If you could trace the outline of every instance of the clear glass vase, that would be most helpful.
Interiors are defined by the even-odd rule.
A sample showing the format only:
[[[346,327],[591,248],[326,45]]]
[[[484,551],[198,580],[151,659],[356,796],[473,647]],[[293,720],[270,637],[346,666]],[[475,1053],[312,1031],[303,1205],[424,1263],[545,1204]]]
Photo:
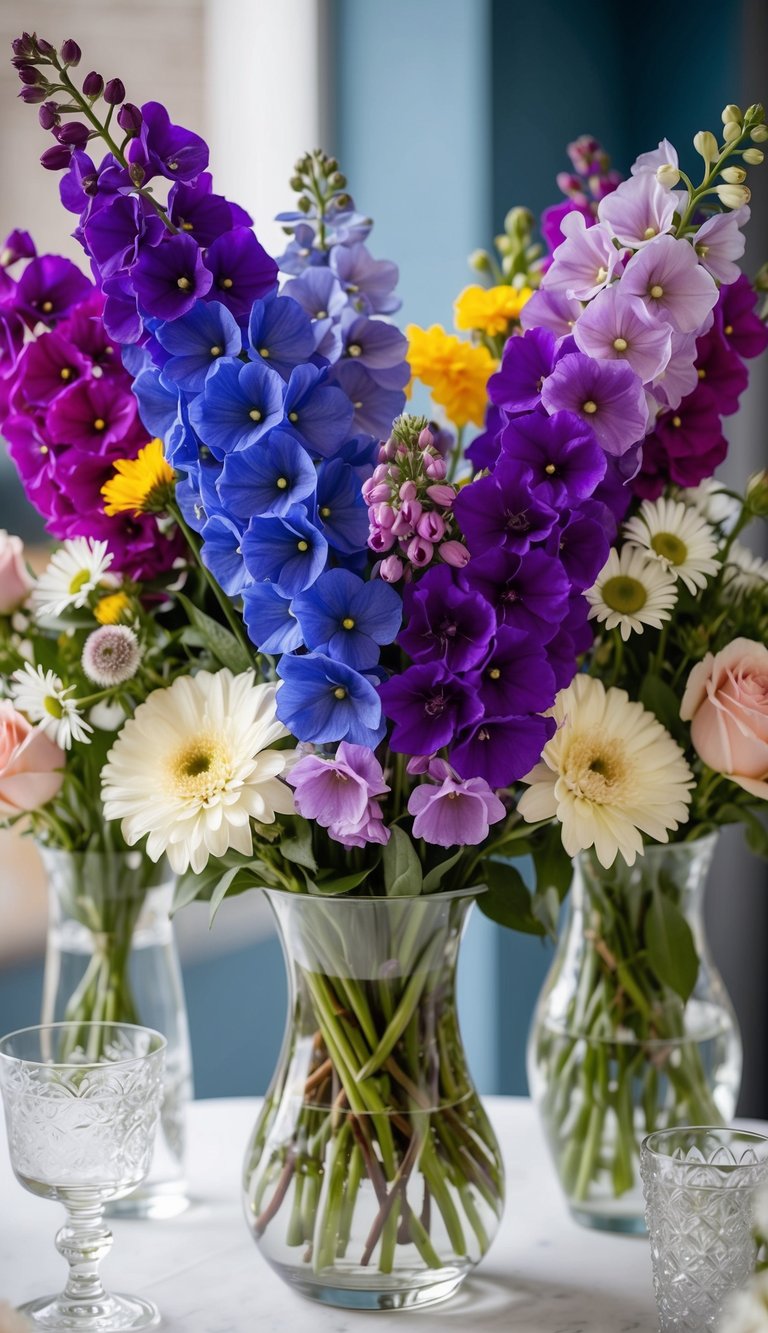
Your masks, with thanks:
[[[362,1309],[390,1309],[430,1304],[449,1297],[486,1252],[496,1232],[503,1207],[503,1169],[497,1141],[469,1073],[458,1024],[455,979],[459,944],[473,891],[416,898],[326,898],[265,890],[277,919],[290,982],[288,1025],[278,1066],[246,1154],[243,1185],[247,1222],[263,1255],[283,1279],[306,1296],[329,1304]]]
[[[570,1211],[579,1222],[599,1229],[642,1233],[646,1226],[639,1167],[640,1143],[647,1134],[679,1125],[720,1125],[733,1118],[742,1069],[742,1047],[735,1015],[708,948],[703,921],[703,893],[716,843],[716,834],[693,842],[650,846],[631,869],[621,860],[606,872],[591,851],[576,856],[568,919],[534,1014],[528,1048],[528,1082]],[[655,973],[645,946],[645,924],[654,894],[668,895],[689,922],[699,960],[697,980],[686,1003]]]
[[[192,1096],[192,1071],[186,1005],[170,913],[174,881],[167,864],[154,865],[143,853],[73,853],[41,846],[40,851],[48,879],[49,915],[41,1022],[104,1022],[141,1024],[161,1032],[167,1043],[161,1119],[150,1174],[138,1190],[108,1207],[112,1215],[146,1217],[172,1217],[188,1207],[184,1168],[186,1107]]]

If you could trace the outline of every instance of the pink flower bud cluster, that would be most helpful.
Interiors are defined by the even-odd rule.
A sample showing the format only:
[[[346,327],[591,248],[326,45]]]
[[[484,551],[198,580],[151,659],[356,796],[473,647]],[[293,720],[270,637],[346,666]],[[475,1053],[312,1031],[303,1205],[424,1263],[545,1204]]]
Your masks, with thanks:
[[[436,447],[434,434],[425,426],[412,446],[391,436],[381,447],[378,464],[372,476],[363,486],[363,495],[369,510],[369,547],[383,557],[377,568],[380,578],[389,583],[411,578],[414,570],[423,569],[437,559],[455,567],[462,567],[469,561],[469,552],[458,537],[452,510],[457,488],[445,481],[447,471],[445,461]]]

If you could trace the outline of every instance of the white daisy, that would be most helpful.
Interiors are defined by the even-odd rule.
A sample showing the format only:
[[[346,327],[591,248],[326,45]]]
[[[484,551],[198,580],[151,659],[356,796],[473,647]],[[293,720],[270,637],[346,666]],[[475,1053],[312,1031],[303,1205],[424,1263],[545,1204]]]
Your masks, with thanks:
[[[52,671],[27,663],[24,668],[14,671],[12,693],[17,708],[44,731],[64,750],[70,749],[73,741],[86,744],[90,743],[89,735],[93,729],[81,716],[77,700],[71,697],[75,686],[65,687],[62,680]]]
[[[102,795],[107,819],[120,819],[123,836],[130,847],[147,835],[147,853],[156,862],[165,852],[175,872],[202,871],[210,856],[221,857],[230,848],[247,855],[252,851],[251,819],[272,824],[276,815],[294,812],[292,793],[279,777],[286,772],[292,753],[267,748],[277,740],[290,734],[276,716],[276,685],[255,683],[252,671],[235,676],[224,669],[214,673],[202,671],[193,677],[178,677],[170,687],[154,691],[124,725],[102,771]]]
[[[737,541],[733,541],[727,556],[724,577],[724,584],[737,599],[748,593],[765,589],[765,585],[768,584],[768,563]]]
[[[631,518],[624,526],[624,532],[629,545],[644,549],[659,560],[663,567],[675,577],[681,579],[692,594],[705,587],[709,576],[715,574],[719,568],[719,561],[715,558],[718,548],[713,529],[695,510],[678,501],[661,498],[655,501],[643,500],[638,515]]]
[[[633,631],[642,632],[644,625],[661,628],[662,623],[670,618],[670,612],[677,599],[675,580],[660,562],[636,547],[627,544],[619,553],[613,548],[593,587],[584,593],[590,604],[589,619],[596,618],[610,630],[618,626],[625,642]]]
[[[600,680],[581,674],[558,695],[551,713],[558,725],[539,762],[523,781],[531,785],[518,802],[519,813],[529,822],[557,818],[562,827],[562,843],[569,856],[593,846],[600,864],[610,868],[619,853],[629,866],[643,850],[642,833],[659,842],[668,842],[668,831],[687,821],[694,778],[681,750],[654,716],[617,687],[606,689]]]
[[[730,494],[723,483],[711,478],[692,488],[677,488],[676,493],[680,500],[697,511],[707,521],[718,526],[726,533],[731,531],[741,512],[741,502]]]
[[[86,604],[90,593],[100,585],[113,559],[106,542],[83,538],[77,538],[65,542],[53,555],[47,568],[38,581],[32,593],[32,605],[41,615],[58,616],[68,608],[79,609]]]

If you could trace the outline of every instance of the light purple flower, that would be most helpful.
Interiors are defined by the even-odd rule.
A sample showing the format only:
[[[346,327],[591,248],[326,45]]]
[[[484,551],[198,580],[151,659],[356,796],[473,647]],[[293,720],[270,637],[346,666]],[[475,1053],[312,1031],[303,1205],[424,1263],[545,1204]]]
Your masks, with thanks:
[[[429,783],[420,784],[412,791],[408,804],[408,812],[415,816],[412,835],[426,839],[428,843],[444,847],[476,845],[484,841],[489,831],[489,826],[503,819],[506,813],[503,803],[492,791],[484,779],[475,777],[460,782],[448,775],[439,786]]]
[[[648,410],[642,383],[630,366],[624,363],[596,360],[577,352],[568,354],[561,359],[542,387],[542,402],[549,413],[565,410],[577,413],[591,427],[604,450],[610,455],[621,455],[644,436],[648,425]]]
[[[697,339],[695,334],[673,331],[671,341],[671,354],[669,362],[653,383],[652,392],[655,398],[666,407],[673,409],[698,386],[698,375],[695,365],[697,350],[696,345]]]
[[[705,221],[692,238],[693,246],[701,264],[719,284],[729,285],[737,281],[741,270],[735,261],[743,257],[746,241],[741,229],[749,221],[750,209],[746,205],[733,211],[716,214]]]
[[[669,164],[678,167],[679,163],[678,154],[675,148],[666,138],[660,141],[657,149],[639,155],[630,169],[632,177],[637,176],[643,173],[655,173],[660,166]]]
[[[670,323],[681,332],[696,332],[701,330],[717,301],[718,292],[715,282],[699,263],[695,251],[688,241],[665,235],[656,238],[628,261],[621,281],[625,291],[640,298],[654,317]]]
[[[549,288],[536,291],[523,306],[520,317],[522,327],[526,330],[540,327],[551,331],[559,338],[570,334],[576,321],[582,313],[582,306],[580,302],[566,295],[564,291]]]
[[[567,215],[561,225],[567,239],[554,252],[553,261],[542,282],[542,288],[563,291],[568,297],[590,301],[621,269],[621,252],[614,246],[610,230],[601,224],[588,227],[580,213],[574,212]]]
[[[372,750],[367,747],[341,741],[333,760],[326,760],[314,755],[307,755],[296,764],[285,780],[294,788],[296,809],[303,817],[314,820],[322,827],[327,828],[331,837],[347,846],[362,846],[367,842],[387,843],[390,834],[383,824],[380,804],[376,798],[389,792],[381,767]]]
[[[573,335],[579,349],[591,357],[603,360],[617,360],[626,362],[646,385],[663,371],[671,355],[671,326],[654,318],[639,298],[625,294],[623,283],[619,282],[604,289],[588,306],[575,326]]]
[[[677,195],[660,184],[651,172],[645,171],[623,182],[600,202],[598,209],[598,219],[621,244],[634,249],[642,248],[659,235],[669,232],[678,202]]]

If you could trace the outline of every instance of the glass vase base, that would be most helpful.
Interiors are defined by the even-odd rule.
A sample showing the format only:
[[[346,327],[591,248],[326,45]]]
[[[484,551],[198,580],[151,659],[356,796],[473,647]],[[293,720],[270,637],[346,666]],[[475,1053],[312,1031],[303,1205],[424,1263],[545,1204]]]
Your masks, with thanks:
[[[159,1184],[140,1188],[124,1198],[107,1204],[104,1210],[106,1216],[111,1218],[151,1220],[169,1220],[185,1213],[192,1204],[187,1189],[186,1182],[182,1180],[163,1185]]]
[[[407,1275],[400,1271],[388,1281],[386,1275],[366,1274],[364,1278],[350,1277],[348,1284],[335,1277],[331,1280],[325,1280],[319,1275],[316,1280],[291,1267],[280,1265],[272,1265],[284,1281],[305,1298],[330,1306],[359,1310],[393,1310],[422,1308],[447,1301],[456,1293],[471,1270],[444,1270],[430,1282],[422,1272],[412,1285],[407,1285]]]
[[[159,1327],[161,1319],[160,1312],[153,1303],[142,1298],[124,1295],[108,1294],[97,1302],[67,1300],[64,1296],[49,1296],[38,1298],[19,1307],[19,1312],[27,1317],[34,1329],[45,1330],[49,1333],[126,1333]]]
[[[643,1214],[614,1212],[603,1206],[597,1206],[592,1209],[588,1207],[569,1204],[569,1211],[573,1220],[583,1227],[606,1232],[644,1237],[648,1234],[645,1219]]]

